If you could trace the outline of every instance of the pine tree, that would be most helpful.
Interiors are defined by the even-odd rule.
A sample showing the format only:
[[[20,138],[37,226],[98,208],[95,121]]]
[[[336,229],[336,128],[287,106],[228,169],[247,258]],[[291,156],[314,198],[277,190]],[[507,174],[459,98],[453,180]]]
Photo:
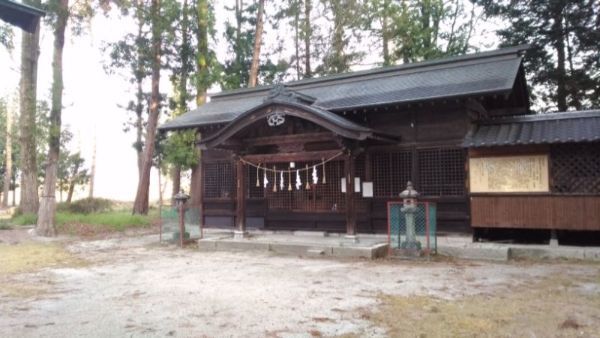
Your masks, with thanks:
[[[508,27],[497,32],[502,41],[501,46],[508,46],[527,43],[532,47],[526,53],[524,61],[529,80],[533,85],[536,104],[541,110],[556,109],[560,111],[598,106],[600,102],[600,78],[592,70],[600,69],[600,52],[597,45],[600,40],[600,2],[592,0],[583,0],[569,1],[565,0],[547,1],[538,0],[526,1],[501,1],[479,0],[479,4],[483,5],[487,16],[500,18],[508,23]]]
[[[323,59],[323,63],[315,71],[321,74],[334,74],[347,72],[354,63],[359,62],[364,55],[353,48],[356,43],[360,42],[362,37],[360,27],[364,20],[365,8],[361,2],[357,0],[323,0],[322,2],[325,7],[326,15],[332,26],[330,32],[330,43]]]
[[[161,54],[163,39],[164,22],[160,22],[166,18],[161,17],[161,0],[152,0],[150,8],[151,36],[151,94],[148,120],[146,130],[146,138],[142,160],[142,168],[139,181],[133,208],[133,214],[147,214],[149,209],[149,199],[150,173],[153,162],[155,144],[155,140],[161,101],[159,85],[161,73]]]
[[[256,17],[256,21],[254,39],[254,45],[252,54],[252,58],[249,77],[248,87],[256,87],[258,80],[258,75],[260,58],[260,54],[262,43],[263,30],[264,22],[264,14],[265,0],[258,0],[258,8]]]
[[[125,131],[135,130],[136,137],[133,147],[136,151],[138,171],[138,178],[141,174],[143,161],[144,131],[144,126],[146,122],[145,114],[148,108],[147,102],[149,95],[144,89],[143,84],[150,74],[150,45],[147,7],[144,0],[136,0],[127,5],[124,4],[121,8],[123,12],[128,13],[132,10],[132,15],[136,25],[136,32],[126,34],[121,40],[104,46],[104,51],[107,51],[110,57],[108,61],[104,66],[105,71],[109,74],[113,74],[119,69],[125,69],[131,82],[135,84],[135,98],[127,103],[125,109],[134,113],[134,117],[125,124]]]

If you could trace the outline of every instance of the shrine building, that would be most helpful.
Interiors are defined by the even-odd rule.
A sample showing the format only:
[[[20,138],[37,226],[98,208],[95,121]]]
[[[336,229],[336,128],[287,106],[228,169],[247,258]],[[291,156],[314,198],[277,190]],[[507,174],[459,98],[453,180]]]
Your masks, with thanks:
[[[527,45],[493,51],[289,82],[277,85],[227,91],[210,95],[210,102],[160,126],[162,132],[186,129],[196,129],[202,162],[192,174],[191,204],[200,208],[204,226],[227,227],[242,233],[248,228],[339,232],[354,235],[358,233],[383,233],[387,231],[386,202],[397,199],[410,180],[424,201],[436,202],[438,230],[444,232],[468,232],[489,229],[527,229],[600,231],[600,111],[570,112],[535,115],[530,111],[530,99],[522,61]]]

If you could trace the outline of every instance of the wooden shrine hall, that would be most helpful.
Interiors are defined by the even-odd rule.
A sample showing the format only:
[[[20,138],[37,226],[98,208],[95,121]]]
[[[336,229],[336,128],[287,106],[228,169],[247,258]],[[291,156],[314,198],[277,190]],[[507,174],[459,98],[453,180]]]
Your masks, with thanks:
[[[208,103],[160,126],[162,132],[185,129],[196,129],[202,164],[192,173],[191,204],[200,208],[203,222],[206,226],[230,227],[244,233],[247,227],[278,230],[312,230],[348,233],[346,234],[387,232],[386,202],[397,199],[411,180],[421,199],[437,203],[437,228],[442,231],[462,232],[471,231],[473,213],[471,200],[469,175],[470,155],[497,154],[497,150],[486,152],[487,146],[473,143],[487,136],[481,130],[504,116],[530,116],[530,104],[522,60],[526,45],[418,63],[295,81],[276,85],[228,91],[211,95]],[[484,191],[477,196],[488,197],[491,191]],[[540,148],[533,147],[533,152],[540,155]],[[526,150],[516,150],[517,154],[526,154]]]

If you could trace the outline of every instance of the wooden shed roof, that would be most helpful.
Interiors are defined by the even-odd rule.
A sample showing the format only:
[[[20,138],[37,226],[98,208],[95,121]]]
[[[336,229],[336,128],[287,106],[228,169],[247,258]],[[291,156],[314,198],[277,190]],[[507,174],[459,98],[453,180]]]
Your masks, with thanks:
[[[372,70],[355,72],[289,82],[284,85],[295,92],[315,98],[314,107],[333,112],[389,104],[416,102],[437,99],[490,94],[501,94],[508,93],[512,90],[519,75],[522,59],[522,53],[528,46],[517,46],[497,50],[410,64],[380,68]],[[256,88],[234,90],[211,95],[210,102],[162,125],[160,130],[168,130],[192,128],[212,124],[228,123],[243,113],[262,104],[273,86],[262,86]]]
[[[0,19],[17,26],[30,33],[34,32],[36,28],[36,23],[40,17],[45,15],[44,11],[34,7],[9,0],[0,0]]]
[[[499,118],[478,122],[473,132],[466,136],[463,146],[467,147],[484,147],[518,145],[549,144],[556,143],[587,142],[600,141],[600,110],[588,110],[590,111],[567,112],[515,116]]]

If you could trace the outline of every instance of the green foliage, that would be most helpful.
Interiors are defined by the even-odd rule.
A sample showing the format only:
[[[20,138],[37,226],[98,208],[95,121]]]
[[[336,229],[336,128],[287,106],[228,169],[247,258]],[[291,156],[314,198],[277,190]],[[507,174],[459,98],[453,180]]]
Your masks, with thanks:
[[[0,24],[0,45],[4,46],[9,52],[13,50],[14,49],[14,45],[13,41],[14,37],[14,33],[11,26],[7,24],[1,23]]]
[[[247,87],[249,80],[249,74],[254,42],[254,21],[256,14],[256,4],[245,7],[243,7],[243,2],[236,0],[236,7],[225,7],[229,11],[233,11],[235,16],[235,22],[226,21],[225,26],[225,37],[228,47],[228,53],[234,57],[225,61],[223,69],[224,74],[221,80],[221,86],[225,89],[233,89]]]
[[[36,224],[37,220],[37,216],[36,214],[32,214],[26,213],[28,214],[15,214],[15,215],[12,219],[8,220],[3,220],[2,224],[6,224],[14,226],[23,226]]]
[[[109,211],[85,214],[65,211],[58,211],[56,215],[56,222],[59,232],[64,231],[70,225],[86,225],[105,228],[117,231],[123,231],[129,228],[142,227],[151,225],[155,216],[131,215],[131,213],[126,211]],[[3,228],[9,228],[12,226],[23,226],[36,224],[37,220],[37,215],[33,214],[23,214],[14,217],[8,220],[3,220],[0,224]]]
[[[356,47],[361,41],[363,37],[360,28],[363,19],[367,9],[361,1],[355,0],[321,0],[324,6],[328,17],[332,24],[330,32],[330,38],[329,47],[324,54],[323,61],[321,65],[315,69],[315,72],[322,74],[335,74],[349,71],[351,66],[355,63],[360,61],[364,57],[364,53],[357,51]]]
[[[73,135],[67,128],[64,128],[61,133],[61,145],[57,173],[57,180],[58,190],[61,192],[68,191],[68,195],[67,200],[70,201],[74,188],[79,185],[87,184],[90,178],[87,168],[84,168],[85,160],[81,155],[80,152],[72,152],[68,147]]]
[[[189,169],[196,165],[199,157],[199,153],[195,144],[196,136],[195,130],[187,130],[183,131],[172,132],[165,141],[161,145],[160,150],[164,155],[164,161],[171,164],[180,166],[183,170]]]
[[[600,3],[596,0],[583,0],[569,1],[565,0],[547,1],[538,0],[530,1],[503,1],[477,0],[479,4],[483,5],[487,16],[501,19],[507,24],[506,28],[496,31],[505,46],[528,43],[532,47],[526,54],[524,61],[530,82],[534,85],[534,97],[540,110],[557,109],[563,111],[569,109],[583,109],[600,105],[600,51],[597,46],[600,39]]]
[[[387,39],[389,44],[388,61],[384,54],[384,64],[391,64],[398,60],[404,63],[415,62],[447,56],[465,54],[472,48],[470,41],[478,19],[474,5],[465,0],[445,1],[440,0],[404,1],[400,3],[388,0],[370,0],[369,5],[369,15],[367,15],[367,26],[375,35],[383,40]]]
[[[81,214],[102,213],[107,212],[111,210],[113,206],[113,202],[107,199],[99,198],[87,198],[79,200],[69,203],[59,203],[57,206],[57,211],[74,213]]]
[[[62,226],[73,224],[80,224],[100,226],[106,226],[118,231],[122,231],[132,227],[141,227],[150,225],[152,220],[152,216],[142,215],[133,215],[129,212],[125,211],[113,211],[109,212],[93,213],[88,214],[68,213],[57,213],[56,218],[56,222],[60,231]]]
[[[3,188],[4,180],[4,176],[6,172],[6,150],[7,115],[12,113],[12,132],[13,134],[11,146],[12,154],[12,175],[11,179],[12,181],[16,180],[18,167],[18,158],[20,146],[17,137],[16,139],[17,123],[17,118],[14,113],[9,110],[8,99],[0,98],[0,192]],[[15,188],[12,185],[11,190]]]

